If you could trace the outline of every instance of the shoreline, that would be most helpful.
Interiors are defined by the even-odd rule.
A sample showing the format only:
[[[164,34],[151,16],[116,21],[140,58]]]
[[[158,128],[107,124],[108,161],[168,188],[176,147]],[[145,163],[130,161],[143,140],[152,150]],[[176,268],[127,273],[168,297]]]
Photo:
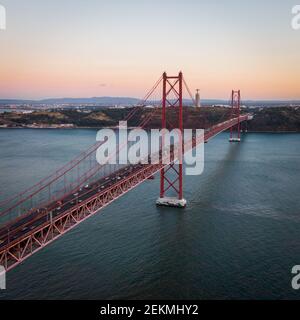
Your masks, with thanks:
[[[89,130],[92,129],[98,130],[103,129],[117,129],[117,127],[68,127],[25,127],[19,126],[21,127],[0,127],[0,131],[2,129],[24,129],[29,130],[27,129],[40,130],[70,130],[87,129]],[[248,131],[246,132],[241,132],[242,134],[245,133],[262,133],[277,134],[281,134],[285,133],[289,134],[293,133],[294,134],[300,134],[300,131]],[[136,129],[136,127],[128,127],[128,129]]]

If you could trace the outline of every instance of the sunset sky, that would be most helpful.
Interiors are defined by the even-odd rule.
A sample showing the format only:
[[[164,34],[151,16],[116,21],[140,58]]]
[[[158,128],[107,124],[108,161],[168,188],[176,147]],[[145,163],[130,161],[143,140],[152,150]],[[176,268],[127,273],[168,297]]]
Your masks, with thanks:
[[[231,89],[241,89],[244,99],[300,99],[300,30],[296,31],[291,28],[292,8],[299,0],[134,0],[0,0],[7,10],[7,31],[0,31],[0,98],[15,98],[34,99],[58,97],[129,96],[142,97],[164,71],[175,73],[182,70],[191,89],[200,88],[202,98],[228,98]]]

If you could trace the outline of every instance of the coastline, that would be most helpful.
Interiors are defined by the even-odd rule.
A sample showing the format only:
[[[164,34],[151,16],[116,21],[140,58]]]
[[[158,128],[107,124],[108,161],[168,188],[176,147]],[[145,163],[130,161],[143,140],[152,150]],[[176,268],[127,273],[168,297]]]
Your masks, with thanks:
[[[0,127],[0,131],[2,129],[25,129],[44,130],[44,129],[51,130],[71,130],[86,129],[88,130],[93,129],[97,130],[104,129],[117,129],[117,127],[95,127],[89,126],[91,127],[86,126],[82,127],[75,127],[77,126],[71,127],[50,127],[52,126],[46,127],[31,127],[21,126],[17,126],[15,127]],[[246,132],[241,132],[244,133],[259,133],[278,134],[285,134],[283,133],[290,134],[300,134],[300,131],[250,131],[250,130]],[[128,127],[128,129],[136,129],[136,127]]]

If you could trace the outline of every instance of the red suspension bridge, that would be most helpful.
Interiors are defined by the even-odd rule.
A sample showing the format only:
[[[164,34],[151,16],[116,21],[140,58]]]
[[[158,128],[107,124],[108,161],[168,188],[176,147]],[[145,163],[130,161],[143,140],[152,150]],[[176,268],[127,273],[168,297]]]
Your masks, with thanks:
[[[87,150],[58,170],[54,173],[23,192],[7,200],[0,203],[0,263],[7,271],[13,268],[96,213],[156,174],[160,172],[160,195],[157,204],[184,207],[186,202],[183,196],[183,166],[173,154],[167,164],[161,151],[159,155],[159,160],[157,164],[152,164],[120,165],[100,165],[96,159],[96,152],[102,142],[98,142]],[[168,76],[165,72],[147,94],[142,102],[133,108],[125,120],[129,122],[138,112],[143,112],[143,108],[157,90],[161,91],[162,85],[162,99],[161,104],[143,118],[138,127],[143,128],[150,123],[154,113],[161,112],[161,125],[163,129],[169,127],[178,129],[182,132],[184,127],[183,114],[183,93],[185,88],[192,99],[192,95],[182,74],[175,76]],[[231,113],[229,117],[210,127],[205,129],[204,140],[200,142],[193,138],[184,148],[184,153],[196,147],[197,143],[207,142],[223,131],[230,130],[230,142],[241,142],[241,123],[252,119],[252,114],[240,114],[241,100],[240,91],[232,91],[231,98]],[[174,109],[177,115],[176,122],[171,123],[167,116],[167,109]]]

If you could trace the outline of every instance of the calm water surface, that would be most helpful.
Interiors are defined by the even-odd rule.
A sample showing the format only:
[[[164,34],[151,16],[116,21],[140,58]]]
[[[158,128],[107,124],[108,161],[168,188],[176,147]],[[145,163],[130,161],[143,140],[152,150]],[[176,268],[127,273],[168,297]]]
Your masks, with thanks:
[[[199,177],[185,177],[185,196],[189,204],[185,210],[155,207],[155,201],[158,196],[159,179],[146,182],[23,263],[7,274],[7,290],[0,292],[0,299],[158,299],[163,298],[188,299],[269,299],[300,298],[300,293],[291,289],[291,268],[300,262],[300,134],[247,134],[241,144],[228,144],[228,134],[224,133],[205,146],[205,172]],[[0,201],[12,194],[20,191],[49,174],[95,142],[96,130],[58,130],[2,129],[0,133]]]

